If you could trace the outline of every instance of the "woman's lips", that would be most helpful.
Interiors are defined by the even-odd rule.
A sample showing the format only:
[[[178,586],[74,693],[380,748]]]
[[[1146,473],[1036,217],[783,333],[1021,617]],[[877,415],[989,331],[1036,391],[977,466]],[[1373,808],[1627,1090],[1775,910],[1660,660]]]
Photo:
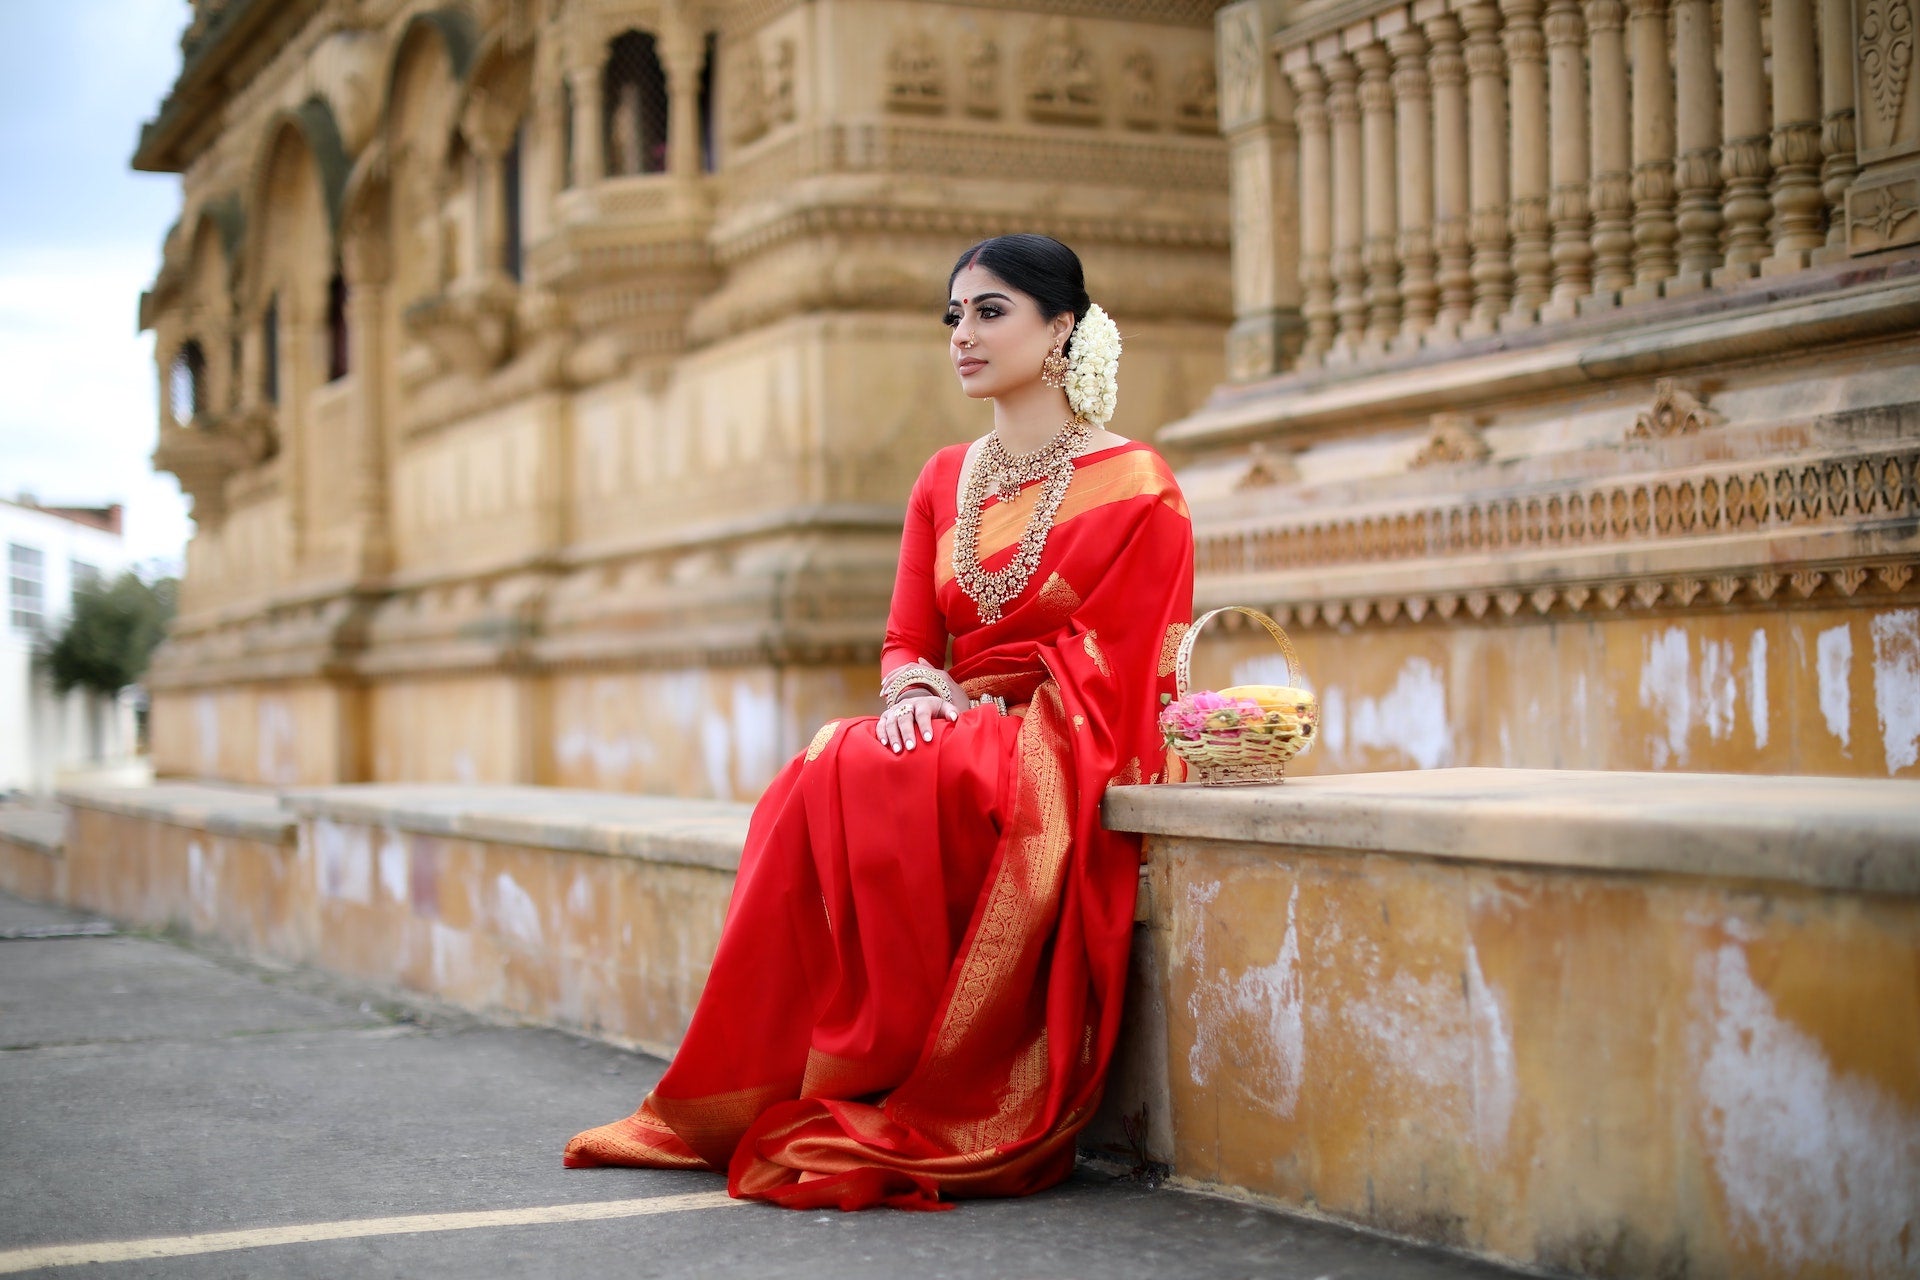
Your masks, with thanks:
[[[987,363],[983,360],[969,357],[958,361],[956,367],[958,372],[963,375],[977,370]]]

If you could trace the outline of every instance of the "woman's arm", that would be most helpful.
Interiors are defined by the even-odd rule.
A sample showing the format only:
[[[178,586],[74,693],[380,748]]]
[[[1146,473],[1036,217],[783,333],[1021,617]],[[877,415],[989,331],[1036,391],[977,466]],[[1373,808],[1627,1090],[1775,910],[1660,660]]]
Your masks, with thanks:
[[[913,487],[907,507],[900,553],[881,658],[882,678],[910,662],[944,666],[948,640],[945,619],[936,600],[932,564],[936,546],[931,502],[934,462],[930,460]]]

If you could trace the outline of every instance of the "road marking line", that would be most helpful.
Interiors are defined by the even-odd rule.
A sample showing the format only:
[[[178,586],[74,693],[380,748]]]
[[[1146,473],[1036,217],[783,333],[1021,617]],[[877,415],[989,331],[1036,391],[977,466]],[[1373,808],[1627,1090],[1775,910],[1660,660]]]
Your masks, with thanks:
[[[749,1202],[731,1198],[725,1191],[497,1210],[356,1219],[189,1235],[82,1244],[33,1247],[0,1252],[0,1274],[44,1268],[198,1255],[278,1245],[483,1228],[616,1219],[732,1206]]]

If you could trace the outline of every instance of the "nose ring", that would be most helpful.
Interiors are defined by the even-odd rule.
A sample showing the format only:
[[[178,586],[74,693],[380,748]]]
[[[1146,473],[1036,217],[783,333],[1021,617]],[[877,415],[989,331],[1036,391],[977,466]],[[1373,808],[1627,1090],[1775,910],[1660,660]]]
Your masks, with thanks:
[[[970,337],[959,344],[962,348],[971,348],[978,339],[974,337]]]

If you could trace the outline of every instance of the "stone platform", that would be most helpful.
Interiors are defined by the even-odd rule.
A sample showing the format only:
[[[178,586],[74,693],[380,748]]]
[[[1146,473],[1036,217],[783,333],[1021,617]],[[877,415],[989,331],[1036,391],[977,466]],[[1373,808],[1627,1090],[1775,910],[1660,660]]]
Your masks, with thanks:
[[[1091,1147],[1169,1166],[1175,1179],[1510,1263],[1584,1276],[1902,1276],[1920,1261],[1920,788],[1904,782],[1490,770],[1314,777],[1263,789],[1121,788],[1108,795],[1108,824],[1149,838],[1126,1039]],[[745,806],[547,789],[368,786],[272,793],[170,784],[137,791],[68,793],[64,838],[0,823],[0,886],[147,925],[168,926],[490,1015],[563,1027],[664,1055],[684,1032],[721,924],[748,812]]]

